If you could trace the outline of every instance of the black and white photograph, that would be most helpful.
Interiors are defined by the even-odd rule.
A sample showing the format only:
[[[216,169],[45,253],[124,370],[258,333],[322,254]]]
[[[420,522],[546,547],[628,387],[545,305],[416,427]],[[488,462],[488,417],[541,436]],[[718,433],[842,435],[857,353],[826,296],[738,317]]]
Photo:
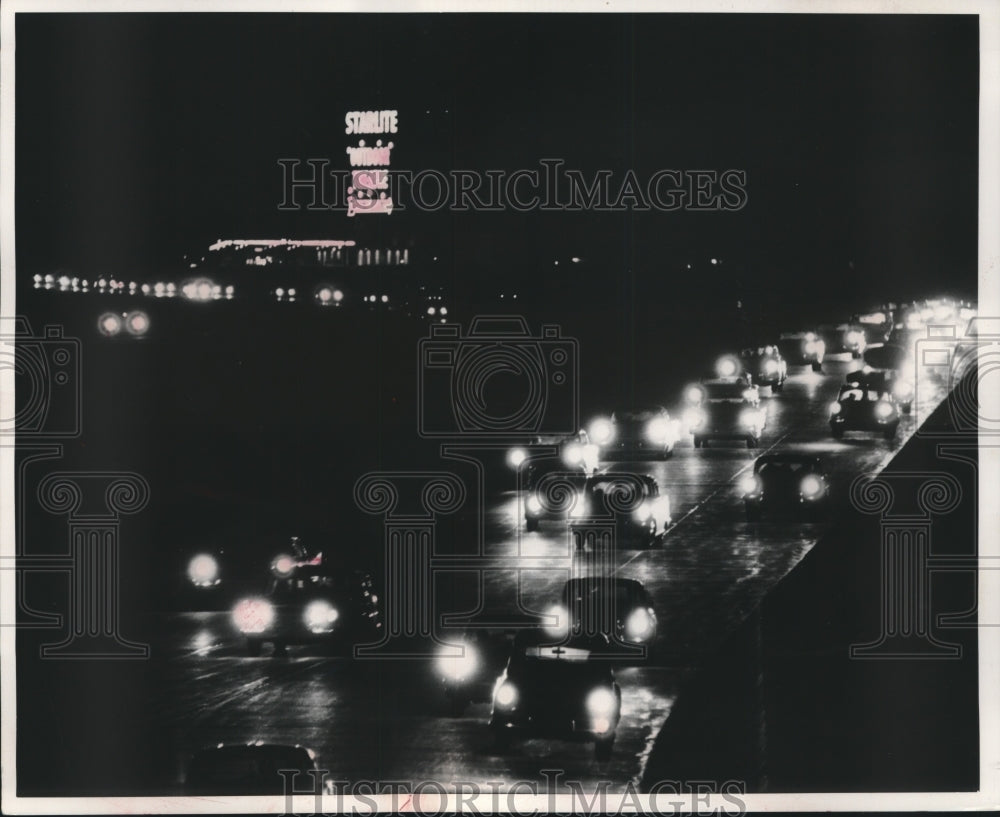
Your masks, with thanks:
[[[754,811],[974,811],[1000,808],[1000,582],[996,506],[1000,429],[1000,6],[994,3],[471,3],[43,2],[12,1],[0,17],[0,261],[0,608],[2,809],[6,813],[595,813],[740,815]]]

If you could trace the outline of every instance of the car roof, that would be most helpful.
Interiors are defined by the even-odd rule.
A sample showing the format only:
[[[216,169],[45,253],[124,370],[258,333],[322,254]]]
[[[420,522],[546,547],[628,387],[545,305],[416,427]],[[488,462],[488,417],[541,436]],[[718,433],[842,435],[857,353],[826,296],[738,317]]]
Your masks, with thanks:
[[[633,479],[637,479],[647,486],[659,486],[655,479],[652,475],[642,474],[637,474],[629,472],[619,472],[610,471],[606,472],[601,472],[591,475],[586,478],[586,487],[590,488],[599,483],[610,483],[623,480],[626,484]]]
[[[594,587],[605,585],[609,586],[611,585],[621,588],[627,588],[634,591],[639,591],[644,590],[644,586],[639,580],[616,577],[596,576],[591,576],[587,577],[578,577],[567,580],[564,586],[565,589],[570,589],[577,586]]]
[[[661,406],[650,406],[646,407],[638,407],[626,409],[615,410],[611,415],[616,419],[645,419],[665,412],[667,410]]]

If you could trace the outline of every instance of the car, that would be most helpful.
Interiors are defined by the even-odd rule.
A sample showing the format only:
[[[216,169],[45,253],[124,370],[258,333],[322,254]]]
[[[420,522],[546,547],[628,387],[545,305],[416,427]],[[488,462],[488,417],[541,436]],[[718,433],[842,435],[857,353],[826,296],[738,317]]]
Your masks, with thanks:
[[[758,386],[770,386],[773,392],[780,392],[787,377],[787,363],[782,356],[776,344],[767,344],[759,346],[746,348],[741,352],[741,361],[745,371],[749,373],[752,383]]]
[[[887,340],[894,325],[894,312],[891,304],[883,304],[867,312],[855,314],[851,319],[851,323],[861,326],[865,333],[867,345]]]
[[[382,613],[370,574],[361,570],[335,570],[321,560],[288,565],[281,556],[272,568],[273,576],[264,595],[246,597],[237,602],[232,611],[233,624],[246,640],[246,653],[252,657],[260,655],[264,644],[272,643],[275,656],[284,655],[287,645],[319,643],[334,646],[355,643],[367,643],[378,639],[382,631]]]
[[[726,378],[706,380],[686,390],[685,396],[689,406],[684,415],[685,426],[691,431],[694,448],[704,447],[711,439],[744,440],[748,448],[758,448],[762,432],[766,428],[767,412],[760,404],[759,389],[755,386],[747,387],[744,381]]]
[[[813,518],[829,508],[830,488],[822,459],[816,455],[792,452],[764,454],[756,460],[752,474],[745,477],[740,484],[747,520],[752,522],[760,519],[763,511],[801,513]]]
[[[823,324],[817,332],[824,342],[826,354],[849,353],[853,359],[860,359],[864,352],[867,342],[867,335],[864,327],[857,323]]]
[[[504,612],[483,616],[491,623],[487,626],[468,627],[456,634],[441,636],[442,643],[436,654],[435,667],[443,688],[449,714],[460,717],[471,703],[491,703],[494,681],[506,665],[516,635],[525,629],[540,627],[544,621],[537,615]]]
[[[539,530],[541,522],[545,520],[565,520],[574,514],[583,516],[582,494],[587,481],[587,474],[582,470],[568,470],[560,465],[559,460],[551,459],[549,468],[532,470],[527,476],[524,509],[525,528],[527,532],[535,532]]]
[[[799,365],[810,366],[814,372],[822,372],[822,365],[826,351],[825,341],[814,331],[781,332],[778,341],[778,347],[781,354],[789,365]]]
[[[572,520],[615,517],[617,545],[628,547],[647,547],[655,544],[672,521],[669,496],[661,493],[655,478],[645,475],[608,471],[603,471],[590,475],[573,472],[555,472],[541,476],[529,489],[525,504],[525,527],[528,532],[538,531],[542,519]],[[637,490],[636,507],[631,513],[617,513],[608,498],[613,494],[625,495],[633,490]]]
[[[569,633],[576,635],[584,633],[598,633],[621,645],[649,645],[656,637],[658,624],[652,600],[642,583],[633,579],[603,576],[588,576],[570,579],[565,584],[560,595],[560,602],[547,611],[549,633],[555,635]]]
[[[197,752],[189,763],[184,782],[184,793],[188,795],[207,796],[238,795],[285,795],[286,777],[279,770],[300,773],[309,782],[297,784],[300,788],[316,779],[310,772],[318,772],[313,751],[298,745],[255,743],[245,744],[220,744]]]
[[[875,369],[867,366],[862,369],[848,373],[845,377],[845,384],[855,386],[862,389],[874,389],[881,392],[889,392],[902,414],[911,414],[914,395],[914,387],[912,382],[909,378],[902,376],[892,369]]]
[[[600,447],[592,443],[586,430],[581,430],[572,434],[538,436],[527,446],[516,446],[507,450],[506,460],[508,465],[521,473],[526,482],[534,475],[563,467],[570,468],[580,468],[585,472],[592,472],[598,468]]]
[[[837,400],[831,405],[829,422],[834,439],[840,439],[846,431],[858,431],[881,432],[889,441],[895,438],[900,420],[900,415],[890,392],[874,387],[845,384],[841,389]]]
[[[639,460],[651,456],[661,459],[668,459],[681,436],[679,420],[672,419],[668,411],[662,406],[617,410],[609,416],[596,418],[589,426],[588,439],[600,447],[601,459],[623,458],[629,460]]]
[[[610,759],[621,714],[621,691],[609,662],[602,657],[611,650],[606,636],[575,636],[554,639],[542,629],[524,631],[516,637],[506,667],[495,683],[489,725],[498,749],[504,752],[514,739],[542,737],[594,743],[596,760],[604,762]]]

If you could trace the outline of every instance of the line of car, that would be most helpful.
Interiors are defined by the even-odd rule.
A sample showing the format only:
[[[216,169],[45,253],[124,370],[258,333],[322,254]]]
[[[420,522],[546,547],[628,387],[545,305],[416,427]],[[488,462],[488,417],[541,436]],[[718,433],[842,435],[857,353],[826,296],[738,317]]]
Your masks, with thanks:
[[[780,395],[792,364],[821,372],[827,353],[846,352],[865,361],[864,367],[848,374],[828,418],[834,439],[849,431],[873,431],[894,438],[902,415],[912,410],[913,385],[902,373],[907,363],[901,332],[912,331],[914,320],[895,321],[888,305],[836,327],[833,340],[821,330],[783,333],[776,342],[747,347],[740,354],[721,357],[713,374],[686,388],[680,418],[661,406],[619,410],[595,418],[586,429],[565,437],[535,439],[536,445],[510,450],[507,460],[519,475],[525,532],[533,533],[552,520],[571,527],[598,518],[613,520],[617,547],[642,548],[658,544],[673,521],[670,500],[652,476],[602,467],[612,460],[668,459],[686,435],[698,449],[715,440],[737,440],[757,449],[768,424],[768,413],[761,401],[761,387]],[[598,575],[570,578],[544,614],[515,615],[508,626],[470,629],[445,638],[435,662],[449,713],[460,716],[472,702],[491,703],[489,727],[501,752],[519,737],[541,736],[593,742],[598,762],[610,758],[621,711],[621,694],[613,667],[648,658],[661,628],[650,595],[638,580],[621,576]],[[358,571],[336,574],[321,559],[300,549],[274,559],[270,587],[264,595],[241,600],[232,611],[233,622],[253,656],[269,641],[280,655],[287,644],[317,641],[352,644],[376,642],[382,630],[382,610],[370,575]],[[830,507],[833,487],[821,456],[792,449],[765,453],[738,486],[748,522],[755,523],[766,513],[792,514],[819,520]],[[217,581],[205,561],[192,565],[192,581]]]

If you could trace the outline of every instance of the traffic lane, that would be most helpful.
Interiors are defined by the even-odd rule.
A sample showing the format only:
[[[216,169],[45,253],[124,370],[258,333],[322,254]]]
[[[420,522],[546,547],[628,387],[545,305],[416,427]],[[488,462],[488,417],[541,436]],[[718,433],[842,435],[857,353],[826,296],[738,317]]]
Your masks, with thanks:
[[[689,493],[677,492],[682,508],[691,505],[676,522],[660,550],[618,553],[618,572],[645,580],[661,613],[661,630],[655,650],[678,658],[664,667],[627,667],[617,673],[623,689],[623,718],[613,760],[603,769],[594,762],[590,746],[546,740],[528,740],[502,756],[493,751],[485,724],[489,705],[475,705],[460,719],[440,715],[441,690],[430,662],[357,662],[309,656],[307,649],[293,649],[291,660],[239,659],[224,618],[191,625],[188,641],[177,647],[176,675],[169,684],[181,693],[165,698],[176,703],[168,715],[177,726],[178,744],[192,750],[213,742],[263,740],[309,744],[320,753],[321,764],[344,778],[479,780],[541,779],[542,768],[560,768],[590,787],[607,778],[618,788],[640,775],[645,754],[668,715],[680,677],[735,624],[813,545],[817,533],[797,524],[746,526],[733,483],[760,452],[722,446],[697,452],[682,447],[671,462],[644,464]],[[501,502],[488,513],[488,552],[509,556],[533,549],[541,559],[550,554],[552,570],[514,570],[515,577],[498,571],[486,586],[521,587],[524,599],[544,598],[559,588],[556,568],[566,563],[565,531],[544,530],[527,541],[516,533],[508,502]],[[826,413],[809,407],[836,392],[840,378],[801,384],[805,394],[795,400],[792,380],[779,407],[782,425],[791,426],[784,440],[831,449],[844,472],[886,456],[887,445],[829,443]],[[216,659],[204,654],[213,627],[228,652]],[[769,425],[775,430],[777,411]],[[794,424],[802,416],[806,427]]]
[[[462,717],[446,716],[443,690],[430,660],[354,660],[324,657],[309,647],[290,648],[288,659],[240,657],[222,613],[173,615],[171,632],[160,646],[165,657],[163,681],[172,694],[159,699],[167,703],[157,712],[175,746],[177,764],[163,784],[178,794],[187,763],[195,751],[219,743],[273,742],[299,744],[315,750],[319,766],[337,780],[470,781],[484,786],[488,781],[545,780],[542,768],[558,768],[566,774],[561,788],[576,780],[588,788],[610,779],[614,788],[624,788],[637,772],[637,759],[650,750],[659,725],[669,711],[676,683],[668,671],[633,667],[618,673],[624,691],[622,716],[611,761],[602,764],[594,760],[592,744],[528,739],[501,753],[496,750],[487,727],[489,704],[473,704]]]
[[[874,434],[833,440],[828,426],[829,406],[838,393],[844,375],[858,365],[851,358],[826,361],[825,374],[801,373],[790,377],[782,394],[767,401],[770,419],[761,450],[747,450],[721,443],[706,449],[679,447],[669,462],[613,463],[614,469],[652,474],[671,498],[674,520],[659,548],[643,551],[620,551],[615,564],[619,576],[640,579],[652,594],[661,624],[655,651],[656,660],[678,665],[693,665],[750,612],[768,590],[806,555],[827,524],[768,517],[756,524],[746,523],[739,482],[762,452],[792,448],[824,455],[834,494],[844,500],[856,474],[877,471],[914,431],[914,415],[901,417],[899,437],[891,443]],[[489,510],[493,527],[507,534],[494,550],[531,566],[488,574],[486,592],[491,605],[503,597],[515,605],[514,588],[520,588],[522,605],[528,610],[541,613],[558,600],[559,587],[571,573],[572,544],[566,524],[557,520],[544,522],[539,532],[527,534],[519,526],[521,497],[509,496]]]

